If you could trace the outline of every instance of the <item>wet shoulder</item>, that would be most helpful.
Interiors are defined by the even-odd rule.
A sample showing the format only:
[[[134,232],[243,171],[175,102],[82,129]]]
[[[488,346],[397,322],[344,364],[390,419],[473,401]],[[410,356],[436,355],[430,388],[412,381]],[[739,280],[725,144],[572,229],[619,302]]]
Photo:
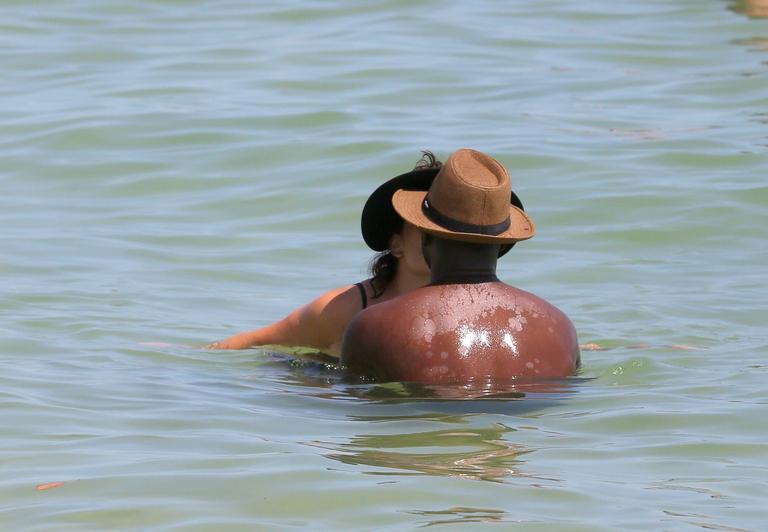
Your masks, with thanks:
[[[562,313],[557,307],[539,296],[516,287],[500,282],[492,283],[434,285],[415,290],[396,299],[381,305],[381,310],[396,313],[427,309],[447,315],[461,314],[466,316],[480,314],[491,309],[504,309],[519,313],[555,314]]]
[[[367,311],[371,325],[385,326],[390,332],[389,341],[395,341],[394,336],[403,336],[411,339],[422,337],[429,339],[435,334],[444,333],[457,334],[468,326],[480,327],[489,331],[508,332],[513,335],[544,337],[560,337],[565,341],[574,338],[575,332],[572,322],[560,309],[539,296],[512,286],[499,282],[493,283],[442,285],[430,286],[417,290]]]
[[[501,283],[485,283],[472,285],[444,285],[424,287],[361,312],[354,318],[348,346],[356,349],[354,360],[362,370],[387,378],[411,380],[430,380],[434,377],[424,373],[438,363],[454,372],[440,377],[483,375],[522,375],[546,370],[548,375],[565,375],[572,371],[574,358],[578,352],[574,327],[566,315],[553,305],[532,293]]]
[[[302,326],[318,329],[318,333],[322,336],[327,337],[327,342],[336,343],[349,322],[361,309],[361,299],[357,287],[353,285],[348,285],[328,291],[311,302],[301,311],[301,318]]]

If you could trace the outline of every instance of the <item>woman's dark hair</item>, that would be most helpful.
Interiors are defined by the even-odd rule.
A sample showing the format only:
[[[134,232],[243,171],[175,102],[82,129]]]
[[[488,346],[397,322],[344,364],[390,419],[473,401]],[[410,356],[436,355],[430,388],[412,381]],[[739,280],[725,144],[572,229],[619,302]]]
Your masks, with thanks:
[[[370,263],[369,270],[371,278],[370,283],[373,289],[373,294],[372,298],[377,298],[381,296],[395,277],[397,272],[398,264],[398,259],[387,250],[375,254]],[[415,166],[413,170],[420,170],[441,168],[442,164],[431,151],[422,151],[422,156]],[[398,222],[394,229],[393,234],[401,233],[403,226],[403,220],[398,217]]]

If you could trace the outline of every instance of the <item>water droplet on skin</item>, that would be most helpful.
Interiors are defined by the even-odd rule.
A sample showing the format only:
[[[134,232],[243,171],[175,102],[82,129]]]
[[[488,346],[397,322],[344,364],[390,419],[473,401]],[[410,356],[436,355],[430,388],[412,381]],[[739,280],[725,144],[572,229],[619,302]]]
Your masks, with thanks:
[[[426,319],[424,322],[424,336],[427,342],[431,342],[436,330],[436,326],[435,322],[431,319]]]
[[[478,333],[478,343],[479,343],[487,347],[490,347],[491,343],[490,342],[490,336],[488,331],[487,330],[483,330]]]
[[[460,334],[460,341],[461,347],[467,349],[471,348],[475,341],[476,332],[466,327],[461,327],[459,334]]]
[[[518,348],[517,343],[515,339],[510,332],[506,332],[503,337],[503,341],[504,345],[508,346],[511,350],[514,355],[518,355]]]
[[[508,321],[509,326],[512,331],[518,332],[522,331],[525,318],[518,315],[515,317],[509,318]]]

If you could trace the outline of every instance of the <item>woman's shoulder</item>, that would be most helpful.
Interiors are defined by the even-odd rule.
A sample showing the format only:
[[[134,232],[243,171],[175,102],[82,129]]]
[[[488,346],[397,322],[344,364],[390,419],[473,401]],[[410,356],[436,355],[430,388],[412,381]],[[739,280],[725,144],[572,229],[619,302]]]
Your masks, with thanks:
[[[363,308],[363,296],[358,285],[362,285],[365,292],[366,298],[370,298],[371,289],[367,281],[360,283],[346,285],[332,289],[319,296],[307,306],[310,312],[325,315],[335,316],[345,321],[347,321]]]
[[[300,313],[299,326],[312,331],[314,345],[322,345],[330,352],[338,356],[342,336],[349,323],[362,308],[361,297],[358,287],[352,284],[339,287],[328,291],[321,295],[301,309]]]

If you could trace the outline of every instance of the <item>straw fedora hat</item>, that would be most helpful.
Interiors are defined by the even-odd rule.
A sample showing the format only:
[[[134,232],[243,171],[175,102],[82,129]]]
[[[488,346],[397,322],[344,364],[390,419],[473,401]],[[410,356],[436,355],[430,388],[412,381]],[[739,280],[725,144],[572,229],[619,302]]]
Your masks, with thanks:
[[[392,195],[392,204],[396,212],[405,220],[424,231],[444,238],[474,243],[509,244],[528,239],[535,235],[535,223],[521,208],[510,204],[511,190],[511,180],[506,170],[498,161],[483,153],[469,149],[460,149],[450,155],[435,177],[428,191],[398,190]]]

